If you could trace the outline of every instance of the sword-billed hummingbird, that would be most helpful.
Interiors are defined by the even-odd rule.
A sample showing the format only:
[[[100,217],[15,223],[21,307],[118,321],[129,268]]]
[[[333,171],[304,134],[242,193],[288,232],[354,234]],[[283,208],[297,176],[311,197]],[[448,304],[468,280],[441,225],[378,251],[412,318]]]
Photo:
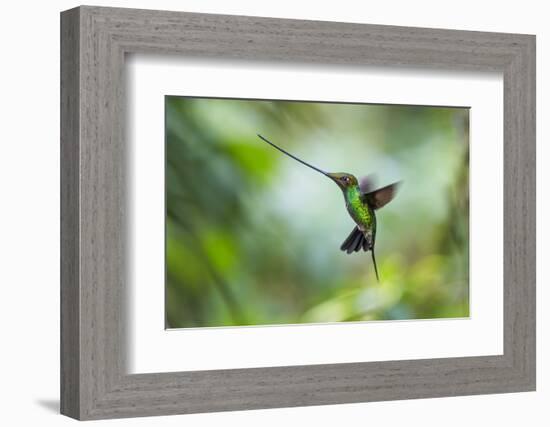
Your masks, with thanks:
[[[376,216],[375,211],[390,202],[393,198],[395,194],[399,183],[394,183],[376,190],[372,189],[372,178],[368,176],[363,178],[359,182],[354,175],[346,173],[328,173],[302,160],[279,147],[258,133],[258,137],[281,152],[308,167],[328,177],[335,182],[342,191],[348,212],[356,224],[352,231],[339,248],[349,254],[360,251],[362,248],[365,252],[370,250],[377,280],[379,279],[374,250],[376,233]]]

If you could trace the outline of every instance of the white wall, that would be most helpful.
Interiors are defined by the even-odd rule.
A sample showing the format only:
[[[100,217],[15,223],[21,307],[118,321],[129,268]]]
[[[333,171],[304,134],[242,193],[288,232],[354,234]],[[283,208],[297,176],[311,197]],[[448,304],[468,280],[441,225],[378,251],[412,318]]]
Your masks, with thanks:
[[[0,86],[1,123],[0,176],[2,203],[0,210],[0,290],[0,315],[2,335],[0,390],[2,405],[0,416],[3,425],[67,425],[72,421],[57,414],[58,397],[59,223],[59,11],[76,6],[77,2],[60,0],[45,2],[5,2],[2,8],[2,58]],[[362,2],[350,0],[326,1],[191,0],[187,1],[113,1],[95,1],[99,5],[326,20],[537,34],[538,76],[538,171],[539,217],[538,320],[538,392],[527,393],[284,409],[111,421],[110,425],[124,426],[167,425],[208,426],[229,425],[249,426],[266,425],[365,425],[452,426],[483,425],[516,426],[522,424],[533,426],[549,425],[550,375],[547,362],[550,339],[547,324],[549,320],[548,299],[550,292],[546,286],[549,276],[543,264],[548,257],[548,201],[542,198],[550,173],[542,167],[549,158],[548,138],[550,126],[542,120],[550,115],[547,77],[550,73],[550,28],[543,1],[504,2],[463,0],[451,2],[415,0]]]

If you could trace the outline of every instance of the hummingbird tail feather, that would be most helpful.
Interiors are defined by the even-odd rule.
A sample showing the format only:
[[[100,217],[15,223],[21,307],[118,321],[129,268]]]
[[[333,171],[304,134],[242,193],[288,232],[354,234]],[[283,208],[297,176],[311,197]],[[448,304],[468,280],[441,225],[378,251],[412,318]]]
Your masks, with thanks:
[[[370,250],[371,246],[370,242],[364,235],[362,231],[356,226],[351,232],[342,244],[340,248],[341,250],[346,252],[349,254],[360,251],[362,249],[366,251]]]
[[[342,244],[340,248],[341,250],[346,252],[349,254],[360,249],[363,243],[364,236],[362,232],[357,228],[359,227],[354,227],[354,228]]]
[[[374,245],[371,249],[371,254],[374,267],[377,280],[379,283],[379,277],[377,267],[374,250]]]
[[[371,239],[367,239],[361,230],[356,226],[351,232],[341,245],[340,249],[345,252],[349,254],[360,251],[362,249],[366,252],[370,250],[371,254],[377,281],[379,281],[379,277],[377,267],[374,250],[374,245]]]

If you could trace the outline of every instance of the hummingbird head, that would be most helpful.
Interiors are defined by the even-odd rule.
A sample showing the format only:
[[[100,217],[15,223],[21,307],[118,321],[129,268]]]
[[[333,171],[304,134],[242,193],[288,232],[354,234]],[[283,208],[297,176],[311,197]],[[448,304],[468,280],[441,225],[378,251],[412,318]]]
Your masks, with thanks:
[[[327,173],[326,175],[330,178],[343,190],[348,188],[353,187],[358,185],[358,180],[354,175],[346,173]]]

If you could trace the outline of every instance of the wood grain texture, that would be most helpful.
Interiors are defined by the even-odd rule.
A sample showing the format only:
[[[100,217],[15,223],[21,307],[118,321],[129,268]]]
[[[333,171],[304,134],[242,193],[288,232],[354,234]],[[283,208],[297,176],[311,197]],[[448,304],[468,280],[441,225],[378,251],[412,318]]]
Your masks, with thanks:
[[[109,8],[82,7],[62,13],[62,106],[62,179],[62,364],[61,391],[62,413],[78,419],[93,419],[251,409],[535,390],[535,37],[526,35],[430,29]],[[129,274],[127,270],[126,173],[124,56],[128,53],[174,54],[195,57],[290,62],[294,65],[313,63],[350,68],[372,65],[445,69],[500,71],[504,76],[504,213],[504,355],[496,356],[244,369],[129,375],[125,369],[126,347],[125,303]]]
[[[80,65],[79,60],[79,14],[77,9],[66,12],[61,22],[61,109],[60,113],[61,123],[60,135],[61,139],[60,160],[62,166],[61,183],[61,243],[61,335],[60,339],[61,371],[60,383],[61,389],[61,412],[73,417],[78,417],[80,413],[80,385],[79,376],[80,372],[79,341],[80,296],[79,281],[79,172],[79,109],[80,83],[78,77]]]

